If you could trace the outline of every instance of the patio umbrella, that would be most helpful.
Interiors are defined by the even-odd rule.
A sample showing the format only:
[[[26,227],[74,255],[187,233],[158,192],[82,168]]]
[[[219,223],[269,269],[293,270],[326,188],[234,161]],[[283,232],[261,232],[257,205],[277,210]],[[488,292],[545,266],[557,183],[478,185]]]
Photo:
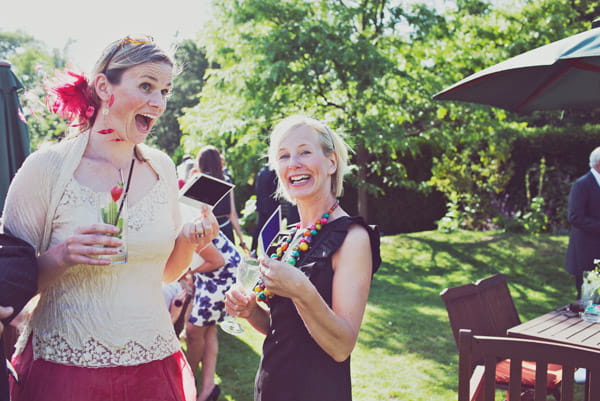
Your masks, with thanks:
[[[18,92],[24,88],[11,69],[9,63],[5,61],[0,61],[0,215],[3,209],[4,203],[10,182],[18,169],[28,154],[30,145],[27,125],[18,98]]]
[[[434,95],[434,100],[455,100],[486,104],[512,111],[524,113],[536,110],[569,109],[589,109],[600,106],[600,26],[535,49],[514,57],[469,76],[448,88]]]

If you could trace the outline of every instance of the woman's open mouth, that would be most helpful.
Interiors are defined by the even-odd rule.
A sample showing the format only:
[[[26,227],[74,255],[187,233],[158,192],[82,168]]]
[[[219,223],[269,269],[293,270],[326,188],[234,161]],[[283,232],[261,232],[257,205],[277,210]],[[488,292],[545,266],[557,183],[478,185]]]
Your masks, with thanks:
[[[141,132],[147,134],[153,126],[154,122],[157,118],[157,116],[150,114],[137,114],[135,117],[136,124],[136,128]]]
[[[306,174],[302,174],[304,175],[299,175],[291,176],[289,179],[289,181],[292,185],[301,184],[309,180],[310,178],[310,176]]]

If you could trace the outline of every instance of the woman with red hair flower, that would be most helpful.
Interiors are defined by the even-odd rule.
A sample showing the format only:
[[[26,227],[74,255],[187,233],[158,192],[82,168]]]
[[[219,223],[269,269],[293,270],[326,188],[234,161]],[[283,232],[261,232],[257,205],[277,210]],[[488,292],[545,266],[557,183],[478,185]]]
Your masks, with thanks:
[[[217,221],[208,209],[192,221],[182,223],[177,201],[178,189],[175,167],[168,155],[143,144],[159,116],[164,112],[174,73],[174,61],[148,37],[133,38],[128,36],[109,45],[99,59],[90,79],[70,73],[71,82],[58,84],[49,93],[49,108],[72,121],[72,133],[61,142],[31,154],[15,177],[8,192],[3,216],[6,230],[30,243],[37,250],[39,266],[39,302],[19,340],[13,361],[21,381],[11,385],[12,401],[119,400],[195,401],[194,378],[181,350],[162,297],[161,283],[176,280],[190,263],[194,249],[210,242],[218,233]],[[123,242],[112,235],[120,230],[115,226],[98,222],[97,200],[117,184],[125,184],[121,202],[126,202],[129,210],[127,246],[129,258],[125,264],[111,265],[108,259]]]

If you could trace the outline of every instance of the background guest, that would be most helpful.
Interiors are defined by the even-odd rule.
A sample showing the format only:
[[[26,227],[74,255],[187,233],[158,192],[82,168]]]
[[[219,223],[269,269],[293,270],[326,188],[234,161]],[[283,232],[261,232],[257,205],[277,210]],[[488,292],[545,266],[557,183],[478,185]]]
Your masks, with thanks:
[[[568,221],[571,226],[565,266],[566,270],[575,277],[575,283],[578,299],[581,298],[581,288],[584,272],[595,269],[594,259],[600,259],[600,147],[596,147],[590,154],[589,159],[590,171],[575,181],[571,188],[568,203]]]
[[[188,180],[194,167],[194,161],[192,156],[186,153],[182,159],[181,163],[177,167],[177,174],[178,178],[184,181],[184,182]]]
[[[225,314],[225,292],[235,283],[234,270],[239,264],[241,257],[233,244],[223,233],[219,233],[218,237],[214,239],[212,244],[198,248],[189,273],[193,278],[194,294],[188,321],[185,327],[186,331],[187,355],[188,361],[194,372],[200,362],[202,367],[201,385],[198,395],[198,401],[212,401],[217,400],[221,390],[219,386],[215,384],[215,378],[218,350],[217,323],[223,321]]]
[[[247,252],[250,252],[244,241],[243,235],[239,221],[238,214],[236,210],[233,191],[232,191],[213,208],[213,212],[218,220],[220,229],[227,237],[235,245],[234,230],[238,238],[238,242],[240,247]],[[200,149],[197,160],[197,172],[204,173],[228,182],[233,183],[232,179],[226,172],[222,155],[216,147],[209,145]]]
[[[277,187],[277,177],[275,172],[267,164],[258,171],[255,182],[256,205],[257,219],[257,224],[252,237],[251,251],[256,253],[258,244],[258,236],[262,227],[279,205],[279,201],[276,199],[275,195]]]
[[[169,312],[174,329],[177,336],[180,337],[181,334],[185,325],[186,316],[186,312],[193,296],[193,286],[191,277],[182,276],[180,279],[170,283],[163,283],[162,288],[163,296],[165,300],[165,304]]]
[[[276,194],[277,188],[277,175],[267,164],[261,168],[257,174],[255,187],[256,199],[257,223],[253,236],[251,250],[254,254],[257,254],[257,248],[259,243],[258,239],[261,229],[279,205],[282,205],[281,215],[287,224],[297,223],[299,219],[297,207],[284,199],[279,199]]]

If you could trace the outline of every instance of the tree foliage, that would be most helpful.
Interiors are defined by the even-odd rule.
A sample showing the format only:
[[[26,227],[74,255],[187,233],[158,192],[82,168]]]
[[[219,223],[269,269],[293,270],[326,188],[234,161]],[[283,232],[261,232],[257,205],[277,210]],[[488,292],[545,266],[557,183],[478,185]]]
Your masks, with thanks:
[[[264,153],[268,132],[275,121],[289,114],[301,112],[318,117],[345,134],[354,150],[355,184],[364,192],[376,194],[384,189],[368,185],[368,174],[385,175],[388,186],[399,186],[405,177],[404,169],[398,161],[399,154],[416,150],[420,139],[418,133],[407,131],[404,125],[413,118],[403,106],[411,94],[400,89],[407,74],[398,66],[398,53],[392,51],[398,39],[394,34],[402,20],[400,10],[392,9],[388,1],[341,2],[337,1],[251,1],[219,1],[216,18],[204,36],[209,58],[214,59],[222,68],[211,71],[199,104],[182,117],[183,130],[191,135],[188,148],[197,146],[197,142],[212,142],[227,150],[229,160],[240,161],[233,167],[242,171],[256,171],[260,161],[237,156]],[[364,207],[360,214],[366,214],[365,197],[358,196]]]
[[[177,161],[182,156],[183,150],[179,147],[182,134],[179,125],[178,118],[184,113],[185,109],[198,104],[198,97],[203,87],[204,77],[208,64],[204,51],[194,41],[187,39],[178,44],[175,54],[175,60],[181,70],[176,76],[173,83],[173,89],[169,97],[166,110],[153,128],[149,141],[170,154]]]
[[[221,68],[210,71],[198,105],[190,109],[181,119],[183,130],[187,133],[186,148],[192,150],[204,143],[212,143],[224,150],[238,177],[251,177],[261,161],[248,155],[261,155],[265,151],[267,134],[274,122],[288,114],[302,112],[323,119],[345,134],[354,149],[352,184],[358,188],[359,213],[366,216],[367,196],[374,199],[395,187],[441,190],[460,213],[478,210],[467,220],[471,229],[493,216],[493,204],[509,180],[499,177],[511,173],[509,158],[498,154],[512,151],[505,133],[511,132],[510,140],[524,133],[528,127],[550,124],[582,124],[597,116],[593,112],[579,113],[539,112],[523,116],[481,105],[453,102],[435,102],[430,99],[433,94],[468,75],[520,53],[589,28],[590,20],[600,9],[582,0],[548,0],[501,2],[481,0],[459,0],[445,10],[437,10],[418,2],[409,4],[383,0],[344,1],[322,0],[313,1],[227,0],[216,4],[215,18],[202,37],[209,59],[217,61]],[[431,180],[413,180],[401,160],[417,153],[423,143],[428,143],[433,150],[434,163]]]
[[[14,32],[0,32],[0,59],[4,58],[11,63],[11,68],[22,83],[25,89],[20,95],[20,99],[28,125],[31,147],[35,149],[44,143],[50,141],[55,141],[63,136],[67,128],[66,122],[55,115],[48,112],[45,102],[46,94],[44,88],[44,82],[48,77],[52,77],[57,69],[63,69],[66,64],[65,54],[68,47],[68,43],[63,50],[54,49],[50,50],[40,41],[21,31]]]
[[[405,197],[381,206],[378,201],[398,191],[441,191],[449,202],[450,227],[485,228],[487,222],[496,221],[498,206],[511,190],[524,192],[510,199],[524,199],[521,216],[529,215],[527,225],[543,227],[532,220],[556,201],[532,202],[537,196],[526,196],[521,175],[516,181],[509,176],[540,167],[515,165],[514,144],[536,132],[565,132],[586,126],[586,133],[597,129],[588,123],[600,121],[600,111],[571,112],[549,111],[520,115],[486,106],[467,103],[431,101],[433,94],[471,74],[516,55],[590,28],[592,19],[600,15],[600,5],[583,0],[455,0],[436,10],[424,2],[401,2],[393,0],[224,0],[214,3],[213,17],[196,42],[182,42],[176,57],[185,67],[177,78],[167,111],[155,128],[153,141],[177,160],[183,151],[178,146],[182,128],[185,152],[194,153],[204,144],[213,144],[222,151],[237,183],[249,187],[263,160],[270,128],[280,119],[292,113],[304,113],[320,118],[342,133],[353,148],[350,196],[356,196],[360,214],[367,216],[367,207],[413,209],[404,206]],[[34,39],[21,33],[9,34],[3,44],[0,31],[0,50],[8,53],[19,67],[24,81],[39,82],[35,65],[60,66],[60,55],[39,48]],[[558,168],[548,157],[544,181],[554,179]],[[421,149],[428,150],[421,172],[405,162],[419,160]],[[49,125],[35,130],[51,132],[57,125],[50,120]],[[546,183],[544,192],[553,186]]]
[[[0,31],[0,59],[8,60],[17,53],[17,52],[22,46],[31,44],[35,43],[35,39],[30,35],[26,33],[21,31],[11,32],[6,32]]]

